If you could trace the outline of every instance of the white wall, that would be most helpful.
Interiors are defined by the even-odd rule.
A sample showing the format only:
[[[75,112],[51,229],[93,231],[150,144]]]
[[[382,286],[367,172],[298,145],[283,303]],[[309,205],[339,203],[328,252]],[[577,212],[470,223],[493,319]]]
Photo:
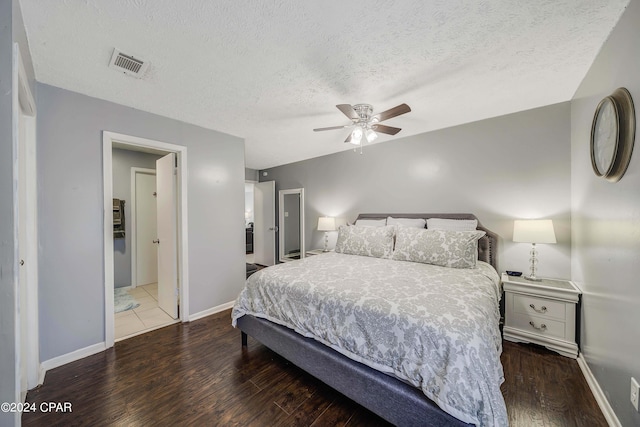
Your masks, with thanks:
[[[475,214],[485,226],[500,235],[500,269],[528,271],[530,245],[512,242],[513,220],[521,218],[553,218],[558,241],[558,245],[539,245],[539,276],[570,278],[570,103],[564,103],[364,147],[363,155],[348,151],[269,169],[260,173],[260,180],[275,180],[277,190],[305,187],[305,220],[307,249],[322,248],[324,233],[316,230],[319,216],[345,217],[349,221],[354,221],[358,213],[462,212]],[[333,244],[337,233],[330,233]],[[336,138],[345,137],[337,131]]]
[[[243,139],[46,85],[38,84],[39,227],[40,247],[40,337],[41,359],[45,361],[104,341],[104,306],[102,140],[103,130],[157,140],[188,147],[188,171],[189,303],[191,315],[234,300],[244,283],[245,272],[244,225],[244,144]]]
[[[623,426],[640,426],[640,417],[629,401],[631,375],[640,380],[640,153],[639,128],[636,129],[635,147],[628,170],[619,182],[611,183],[595,176],[592,170],[590,158],[590,133],[593,115],[600,100],[622,86],[629,90],[635,103],[637,127],[639,125],[640,89],[640,1],[633,0],[630,4],[600,52],[576,93],[571,104],[572,174],[572,279],[584,290],[581,317],[583,355]]]
[[[114,239],[114,287],[123,287],[131,285],[132,256],[131,249],[131,214],[132,210],[131,189],[131,168],[135,167],[151,169],[156,169],[156,160],[163,157],[159,155],[122,149],[113,149],[112,153],[113,189],[113,197],[118,199],[125,200],[125,239]]]

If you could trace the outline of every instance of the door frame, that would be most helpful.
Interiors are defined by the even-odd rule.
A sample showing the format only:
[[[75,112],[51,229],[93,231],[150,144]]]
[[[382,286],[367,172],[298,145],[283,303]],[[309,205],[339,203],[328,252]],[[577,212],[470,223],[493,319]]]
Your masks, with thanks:
[[[103,130],[103,186],[104,204],[103,209],[104,237],[104,272],[105,294],[105,344],[106,348],[114,347],[114,331],[115,327],[114,302],[113,218],[112,211],[113,188],[112,151],[113,147],[159,154],[176,153],[178,166],[177,175],[177,182],[178,200],[177,204],[178,234],[178,272],[180,307],[180,321],[189,322],[189,306],[188,249],[188,234],[187,147]]]
[[[130,207],[131,215],[130,221],[131,227],[131,234],[130,238],[131,246],[131,287],[133,288],[137,287],[137,231],[136,192],[136,175],[140,173],[152,175],[156,176],[156,170],[147,168],[135,167],[131,167],[131,203]]]
[[[27,389],[32,389],[42,382],[44,376],[39,359],[38,280],[38,254],[37,209],[36,116],[36,104],[32,94],[18,43],[14,43],[12,63],[12,101],[13,171],[14,253],[14,334],[15,356],[15,402],[23,402],[22,389],[22,366],[26,364],[26,379]],[[24,155],[25,179],[24,188],[26,199],[26,212],[20,212],[20,187],[18,182],[20,175],[18,156],[21,147]],[[24,266],[20,266],[20,223],[23,219],[27,225],[24,238],[26,261]],[[20,297],[20,268],[25,268],[26,300],[23,307]],[[21,138],[20,129],[20,115],[24,121],[25,139]],[[22,309],[26,310],[26,324],[23,325],[20,313]],[[22,354],[22,345],[26,338],[27,355]]]
[[[285,195],[298,194],[299,196],[298,206],[299,214],[299,227],[300,259],[304,258],[306,253],[304,233],[305,231],[304,195],[304,188],[297,188],[295,189],[279,190],[278,216],[279,220],[278,227],[278,260],[281,262],[285,262],[293,260],[286,258],[285,249],[286,232],[285,225],[285,214],[284,197]]]

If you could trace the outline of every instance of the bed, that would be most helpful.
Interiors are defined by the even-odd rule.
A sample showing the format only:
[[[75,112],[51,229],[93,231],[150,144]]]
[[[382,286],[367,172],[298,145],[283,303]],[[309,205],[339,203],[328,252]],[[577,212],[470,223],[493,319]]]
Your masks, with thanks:
[[[477,265],[473,268],[453,268],[389,258],[341,253],[328,253],[264,269],[251,277],[237,300],[232,313],[232,321],[242,332],[242,342],[245,346],[247,334],[348,397],[394,424],[403,426],[420,425],[455,426],[473,424],[498,426],[507,425],[506,410],[499,387],[503,380],[500,360],[501,338],[498,326],[500,291],[497,273],[497,235],[478,224],[477,229],[485,234],[477,241]],[[356,222],[383,220],[389,216],[397,218],[438,218],[468,221],[478,219],[472,214],[360,214]],[[398,250],[404,236],[399,232],[393,237]],[[377,233],[386,233],[381,227]]]

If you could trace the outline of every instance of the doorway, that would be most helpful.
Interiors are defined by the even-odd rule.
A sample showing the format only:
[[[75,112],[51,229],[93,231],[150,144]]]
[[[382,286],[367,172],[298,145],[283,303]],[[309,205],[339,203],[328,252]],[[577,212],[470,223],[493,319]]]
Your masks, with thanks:
[[[166,311],[173,318],[184,322],[188,321],[188,274],[187,197],[187,147],[104,131],[103,137],[104,210],[105,284],[105,343],[107,348],[113,346],[115,339],[114,287],[114,239],[116,230],[114,226],[120,221],[115,213],[116,205],[113,183],[113,148],[137,152],[150,153],[160,157],[156,162],[158,192],[157,229],[156,243],[158,247],[158,281],[156,297],[158,308]],[[137,283],[134,292],[146,292],[145,296],[153,296],[151,291]],[[124,215],[126,202],[120,205]],[[134,281],[131,273],[131,286]],[[181,307],[178,311],[178,300]],[[133,216],[129,212],[129,220]],[[169,282],[170,286],[162,285]]]
[[[178,310],[178,298],[173,292],[177,285],[176,270],[162,276],[165,281],[159,280],[159,254],[165,253],[158,248],[166,249],[166,239],[160,237],[158,226],[158,207],[159,199],[156,172],[160,160],[164,157],[172,157],[173,153],[163,156],[159,154],[149,153],[113,147],[112,153],[114,216],[114,285],[115,337],[116,341],[144,333],[176,322]],[[170,252],[163,264],[176,265],[175,252]],[[164,174],[169,175],[169,180],[173,180],[173,162],[170,158],[168,167]],[[168,197],[169,203],[165,210],[175,210],[175,197]],[[165,225],[175,233],[175,217],[171,216],[171,224]],[[163,289],[169,289],[168,296],[158,294]],[[167,190],[163,189],[159,192],[166,196]]]
[[[276,204],[275,199],[275,181],[267,181],[254,184],[254,224],[253,241],[254,263],[263,266],[271,266],[275,264],[276,260],[276,235],[278,229],[275,223],[275,208]]]
[[[246,264],[255,264],[254,253],[254,189],[255,181],[245,181],[245,222]]]

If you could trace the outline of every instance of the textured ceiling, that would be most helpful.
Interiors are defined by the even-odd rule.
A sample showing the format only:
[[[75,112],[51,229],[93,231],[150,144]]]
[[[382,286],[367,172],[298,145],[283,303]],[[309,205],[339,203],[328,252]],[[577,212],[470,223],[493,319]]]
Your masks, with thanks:
[[[377,143],[441,128],[569,100],[630,0],[411,0],[385,1],[214,0],[20,0],[37,78],[40,82],[246,138],[246,167],[261,169],[348,149],[346,129],[316,133],[311,129],[350,123],[334,105],[370,103],[377,113],[404,102],[414,111],[384,123],[404,129],[394,137],[382,135]],[[107,68],[114,47],[152,63],[143,79],[134,79]]]

